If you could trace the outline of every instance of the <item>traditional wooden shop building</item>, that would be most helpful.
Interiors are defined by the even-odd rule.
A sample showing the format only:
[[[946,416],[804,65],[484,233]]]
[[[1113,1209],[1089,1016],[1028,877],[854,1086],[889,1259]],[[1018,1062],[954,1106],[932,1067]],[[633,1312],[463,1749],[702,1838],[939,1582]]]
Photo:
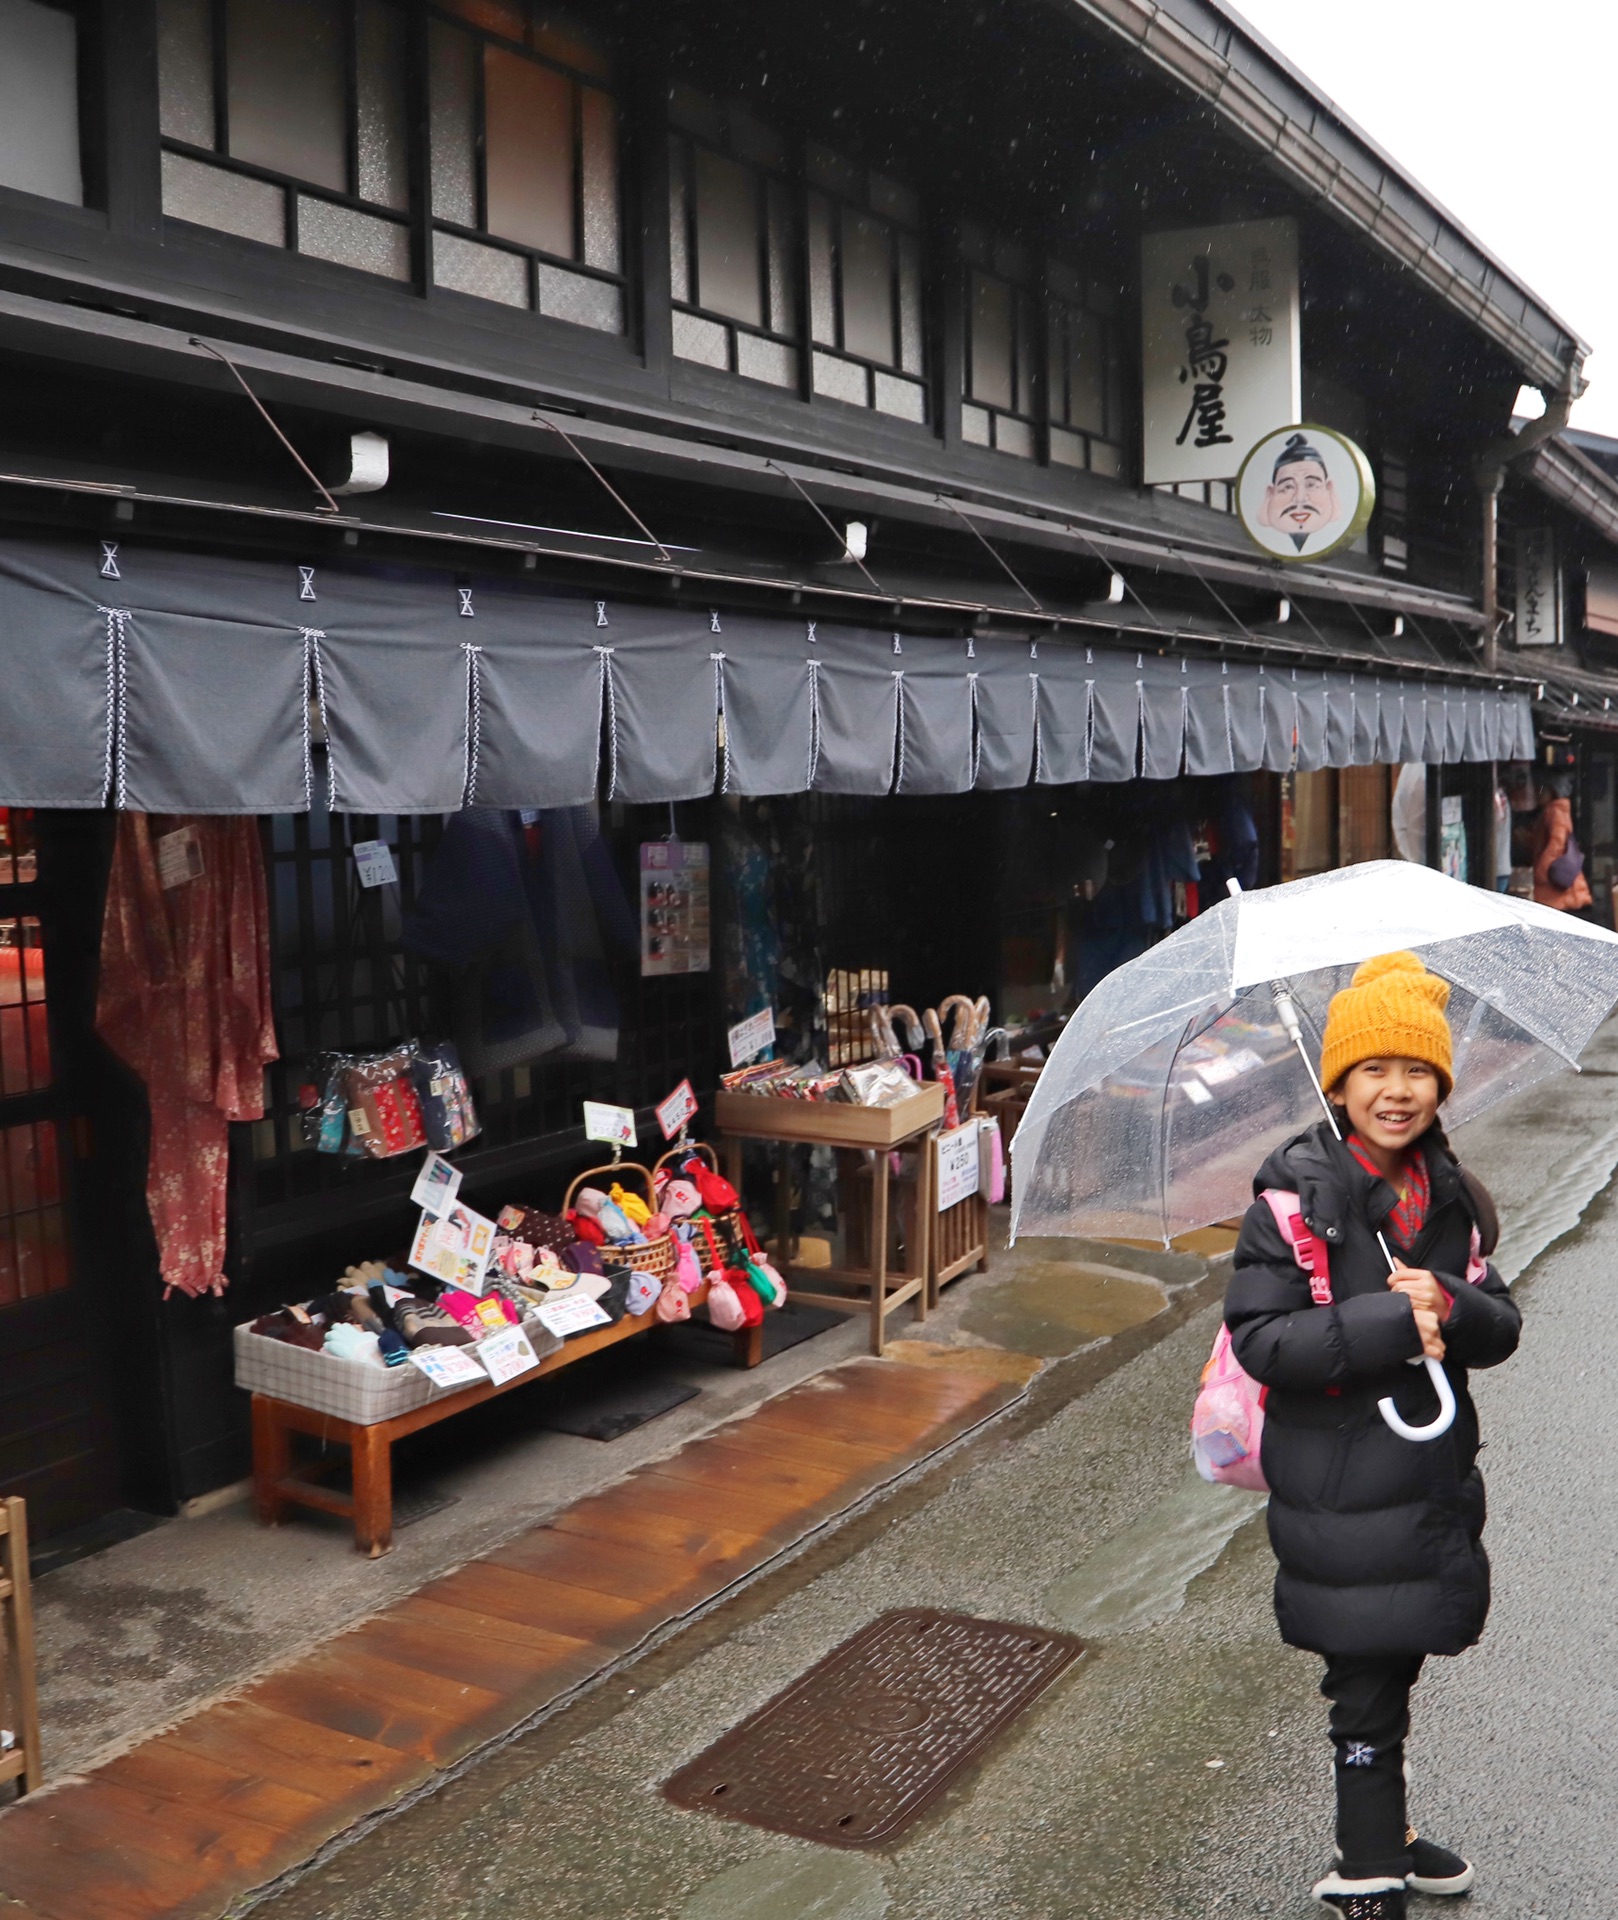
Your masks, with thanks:
[[[581,1098],[646,1107],[684,1076],[711,1090],[727,1022],[773,1003],[789,1045],[815,1046],[829,975],[869,969],[919,1003],[958,986],[1012,1017],[1060,1002],[1195,907],[1199,875],[1288,873],[1386,850],[1390,768],[1426,763],[1434,796],[1486,808],[1493,764],[1532,757],[1531,675],[1487,644],[1476,455],[1506,428],[1519,387],[1576,392],[1584,348],[1564,324],[1266,45],[1213,0],[1010,0],[999,8],[835,0],[814,12],[584,0],[567,14],[521,0],[0,0],[0,805],[0,992],[0,1487],[28,1494],[43,1538],[127,1509],[162,1513],[245,1472],[245,1407],[231,1380],[230,1327],[399,1240],[415,1163],[338,1160],[311,1150],[298,1103],[313,1055],[453,1032],[472,1058],[482,1135],[457,1157],[474,1200],[577,1168]],[[268,879],[267,988],[275,1048],[262,1119],[225,1123],[224,1295],[164,1292],[142,1193],[168,1110],[97,1033],[98,959],[121,816],[247,818]],[[1300,422],[1362,447],[1377,483],[1375,516],[1330,558],[1281,561],[1252,544],[1232,510],[1239,461],[1261,431]],[[435,855],[457,822],[548,849],[550,1001],[481,1028],[476,1005],[516,924]],[[714,968],[644,973],[631,908],[638,848],[673,833],[715,849]],[[362,888],[352,850],[381,841],[398,881]]]

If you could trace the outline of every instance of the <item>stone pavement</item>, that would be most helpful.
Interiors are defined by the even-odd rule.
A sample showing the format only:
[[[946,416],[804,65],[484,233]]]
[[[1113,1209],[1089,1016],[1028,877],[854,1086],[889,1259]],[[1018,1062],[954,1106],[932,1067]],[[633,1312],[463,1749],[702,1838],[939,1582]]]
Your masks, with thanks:
[[[1196,1483],[1185,1467],[1184,1416],[1218,1317],[1211,1307],[1046,1419],[984,1430],[949,1480],[914,1503],[891,1502],[851,1552],[807,1558],[767,1588],[740,1593],[691,1632],[333,1859],[261,1908],[257,1920],[508,1920],[541,1912],[555,1920],[984,1920],[1201,1920],[1313,1912],[1304,1892],[1330,1855],[1329,1777],[1315,1660],[1279,1646],[1268,1596],[1273,1567],[1254,1499]],[[1526,1099],[1510,1121],[1478,1123],[1462,1146],[1513,1214],[1508,1260],[1523,1269],[1528,1336],[1516,1362],[1478,1383],[1493,1484],[1497,1611],[1482,1648],[1435,1668],[1418,1695],[1416,1813],[1437,1835],[1473,1849],[1482,1881],[1467,1909],[1480,1920],[1583,1920],[1604,1909],[1613,1866],[1606,1759],[1618,1730],[1608,1610],[1618,1535],[1618,1494],[1605,1471],[1611,1270],[1618,1247],[1618,1211],[1593,1198],[1618,1158],[1613,1081],[1591,1075]],[[1090,1651],[907,1836],[871,1853],[841,1853],[670,1805],[659,1791],[670,1774],[877,1613],[893,1605],[930,1605],[1078,1630]]]

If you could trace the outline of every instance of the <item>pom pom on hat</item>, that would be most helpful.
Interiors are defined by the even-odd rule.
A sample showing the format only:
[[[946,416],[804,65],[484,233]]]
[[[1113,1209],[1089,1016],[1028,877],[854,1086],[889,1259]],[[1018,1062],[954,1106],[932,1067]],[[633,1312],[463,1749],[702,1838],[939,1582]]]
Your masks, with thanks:
[[[1333,997],[1328,1010],[1320,1067],[1321,1083],[1329,1092],[1353,1066],[1372,1058],[1401,1057],[1423,1061],[1436,1069],[1442,1084],[1442,1097],[1447,1098],[1453,1087],[1452,1035],[1444,1011],[1450,996],[1449,983],[1428,971],[1415,953],[1396,951],[1369,959],[1357,968],[1350,985]]]

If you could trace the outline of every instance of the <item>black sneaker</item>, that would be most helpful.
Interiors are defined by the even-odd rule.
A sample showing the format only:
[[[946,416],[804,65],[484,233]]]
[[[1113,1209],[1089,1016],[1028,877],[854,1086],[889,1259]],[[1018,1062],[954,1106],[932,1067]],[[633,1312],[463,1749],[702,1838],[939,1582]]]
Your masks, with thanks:
[[[1456,1853],[1416,1834],[1411,1839],[1412,1871],[1405,1882],[1411,1891],[1427,1895],[1449,1896],[1467,1894],[1475,1883],[1474,1867]]]
[[[1407,1920],[1406,1882],[1389,1877],[1358,1880],[1345,1879],[1335,1870],[1312,1888],[1312,1895],[1320,1905],[1348,1920]]]

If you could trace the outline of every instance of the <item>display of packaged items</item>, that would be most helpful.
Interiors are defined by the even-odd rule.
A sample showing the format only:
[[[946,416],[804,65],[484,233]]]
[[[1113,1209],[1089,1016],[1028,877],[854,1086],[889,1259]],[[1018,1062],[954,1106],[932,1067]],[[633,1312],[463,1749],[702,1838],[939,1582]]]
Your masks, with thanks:
[[[461,1146],[481,1132],[471,1092],[455,1046],[447,1042],[427,1042],[416,1048],[410,1067],[428,1146],[442,1152]]]
[[[340,1077],[347,1104],[349,1130],[360,1152],[371,1159],[390,1157],[427,1145],[421,1109],[411,1074],[415,1050],[413,1042],[405,1042],[383,1053],[354,1057],[341,1071]]]

